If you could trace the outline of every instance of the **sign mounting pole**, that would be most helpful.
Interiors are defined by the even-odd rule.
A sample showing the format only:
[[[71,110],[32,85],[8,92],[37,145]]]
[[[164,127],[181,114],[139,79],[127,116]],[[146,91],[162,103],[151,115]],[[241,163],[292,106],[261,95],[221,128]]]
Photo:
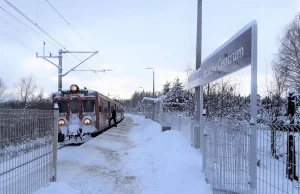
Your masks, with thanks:
[[[196,148],[200,148],[200,123],[201,107],[200,103],[202,98],[203,98],[203,86],[199,86],[195,88],[195,107],[196,111],[195,112],[195,120],[193,132],[193,146]],[[197,33],[196,52],[196,70],[200,69],[201,63],[202,41],[202,0],[198,0],[197,17]]]

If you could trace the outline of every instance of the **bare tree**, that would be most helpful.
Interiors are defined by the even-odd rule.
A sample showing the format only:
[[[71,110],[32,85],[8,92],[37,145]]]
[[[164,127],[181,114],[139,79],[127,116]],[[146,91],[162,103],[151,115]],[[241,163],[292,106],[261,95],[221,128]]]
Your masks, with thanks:
[[[281,94],[285,88],[286,89],[292,86],[299,90],[300,88],[300,18],[298,14],[293,21],[288,25],[284,32],[284,35],[281,41],[279,49],[275,59],[273,63],[273,71],[275,76],[275,80],[277,87],[278,93]]]
[[[21,105],[24,109],[36,102],[36,98],[35,93],[37,89],[37,85],[36,87],[34,76],[31,74],[26,77],[22,77],[17,83],[14,83],[15,88],[17,93],[17,98],[21,101]]]
[[[3,99],[3,95],[5,90],[5,86],[3,81],[1,77],[0,80],[0,101],[4,100]]]

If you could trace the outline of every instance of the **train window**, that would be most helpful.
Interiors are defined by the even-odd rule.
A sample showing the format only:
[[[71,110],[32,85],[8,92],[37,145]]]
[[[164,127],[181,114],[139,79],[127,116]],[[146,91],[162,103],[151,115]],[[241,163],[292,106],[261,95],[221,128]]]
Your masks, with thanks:
[[[78,101],[77,100],[74,100],[70,101],[71,114],[72,113],[78,113]]]
[[[95,102],[94,100],[86,100],[82,101],[82,109],[83,107],[82,111],[85,112],[94,112],[94,108]]]
[[[58,101],[59,111],[61,113],[66,113],[68,110],[68,102],[66,101],[60,101],[59,103]]]

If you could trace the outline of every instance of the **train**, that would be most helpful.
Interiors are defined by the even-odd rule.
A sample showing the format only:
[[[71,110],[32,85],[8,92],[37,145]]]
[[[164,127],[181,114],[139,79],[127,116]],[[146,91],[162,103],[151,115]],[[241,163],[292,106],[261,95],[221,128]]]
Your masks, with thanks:
[[[117,123],[121,122],[124,118],[124,108],[122,104],[115,100],[111,99],[97,91],[93,90],[89,90],[85,87],[81,90],[77,84],[72,84],[68,90],[64,90],[60,91],[54,93],[52,97],[53,106],[58,105],[59,112],[58,127],[58,142],[63,145],[76,144],[81,144],[98,135],[111,127],[109,121],[110,121],[112,109],[114,108],[116,112],[116,119]],[[111,125],[114,126],[114,121],[111,119]]]

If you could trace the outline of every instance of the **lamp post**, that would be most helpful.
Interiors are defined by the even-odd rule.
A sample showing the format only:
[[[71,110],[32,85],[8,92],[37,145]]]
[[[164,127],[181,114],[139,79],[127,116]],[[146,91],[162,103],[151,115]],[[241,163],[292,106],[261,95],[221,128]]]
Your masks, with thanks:
[[[153,99],[155,96],[155,81],[154,72],[154,68],[148,67],[144,69],[152,69],[153,71]]]

